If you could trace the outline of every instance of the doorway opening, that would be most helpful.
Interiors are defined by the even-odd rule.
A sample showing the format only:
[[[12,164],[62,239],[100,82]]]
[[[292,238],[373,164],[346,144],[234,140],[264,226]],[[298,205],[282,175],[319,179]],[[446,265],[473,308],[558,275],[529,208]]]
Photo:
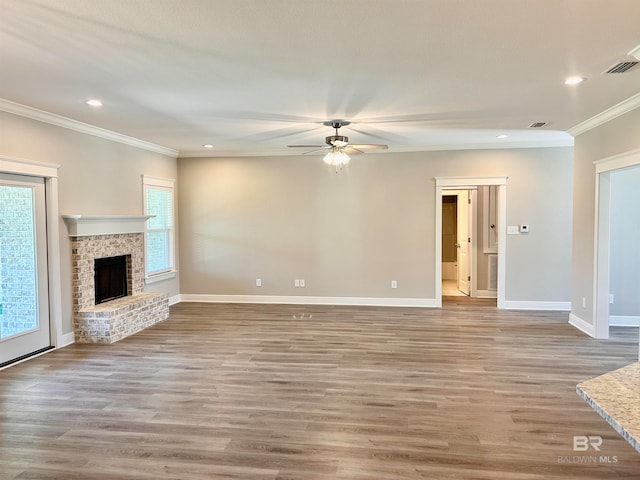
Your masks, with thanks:
[[[58,165],[0,156],[0,182],[4,187],[3,211],[0,216],[17,215],[19,218],[1,224],[2,236],[11,235],[11,240],[2,237],[0,244],[13,246],[10,254],[0,255],[4,259],[21,262],[12,266],[3,261],[0,279],[3,289],[0,314],[3,331],[0,336],[0,369],[46,351],[73,343],[73,333],[66,334],[62,332],[61,283],[60,278],[58,196]],[[17,281],[21,274],[29,270],[29,281]],[[15,300],[25,295],[31,299],[27,302]],[[17,221],[24,222],[24,229],[17,229]],[[9,279],[2,283],[2,278]]]
[[[442,296],[476,296],[475,288],[472,288],[472,275],[476,238],[476,189],[467,189],[463,190],[444,190],[442,199]]]
[[[50,347],[49,283],[47,261],[45,185],[44,179],[17,175],[0,174],[0,203],[3,207],[0,213],[0,298],[0,367]]]
[[[484,298],[497,298],[497,308],[504,308],[506,260],[505,252],[506,238],[506,177],[436,177],[436,194],[435,283],[436,289],[435,302],[437,307],[442,306],[442,296],[454,291],[456,296]],[[452,221],[453,211],[455,211],[455,233]]]
[[[634,151],[606,159],[596,162],[596,218],[594,304],[594,322],[593,335],[597,338],[605,339],[609,337],[609,326],[640,326],[640,305],[635,277],[637,270],[640,266],[640,257],[637,253],[637,238],[640,233],[640,221],[634,216],[627,213],[640,199],[637,188],[637,183],[640,176],[640,151]]]

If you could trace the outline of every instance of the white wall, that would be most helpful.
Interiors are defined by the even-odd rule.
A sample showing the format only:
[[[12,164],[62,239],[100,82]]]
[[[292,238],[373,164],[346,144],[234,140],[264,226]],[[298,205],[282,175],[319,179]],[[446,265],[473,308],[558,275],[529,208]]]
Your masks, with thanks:
[[[435,261],[435,176],[507,176],[507,218],[509,224],[530,223],[531,234],[507,237],[506,299],[515,301],[568,302],[570,293],[571,249],[572,148],[532,149],[369,154],[355,157],[345,171],[336,174],[316,156],[180,159],[178,166],[180,191],[179,198],[181,241],[181,294],[226,295],[329,296],[432,299],[435,295],[434,275]],[[305,278],[307,286],[303,289],[293,287],[295,278]],[[390,280],[398,280],[398,289],[390,289]],[[263,279],[263,287],[255,287],[255,278]]]
[[[0,156],[36,161],[60,165],[58,182],[59,192],[59,214],[116,214],[139,215],[143,214],[141,174],[170,178],[177,178],[176,159],[130,146],[0,111]],[[53,252],[61,257],[63,334],[72,332],[71,289],[71,249],[66,226],[61,218],[59,222],[60,238],[60,252]],[[167,293],[171,296],[179,294],[179,278],[151,285],[146,291]]]

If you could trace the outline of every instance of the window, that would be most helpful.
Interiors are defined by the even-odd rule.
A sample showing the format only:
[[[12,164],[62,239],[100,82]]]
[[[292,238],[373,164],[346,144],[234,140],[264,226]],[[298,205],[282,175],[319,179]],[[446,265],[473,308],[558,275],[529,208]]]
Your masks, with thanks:
[[[145,256],[146,282],[150,283],[175,276],[175,265],[174,260],[175,238],[174,201],[174,180],[152,177],[144,175],[143,180],[144,208],[145,215],[153,215],[147,220],[145,234]]]

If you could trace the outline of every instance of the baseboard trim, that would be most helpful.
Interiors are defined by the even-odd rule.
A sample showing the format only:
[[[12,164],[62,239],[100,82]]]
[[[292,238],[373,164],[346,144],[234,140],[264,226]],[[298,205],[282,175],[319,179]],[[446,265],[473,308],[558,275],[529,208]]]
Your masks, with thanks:
[[[571,311],[571,302],[539,301],[514,301],[504,300],[504,309],[519,310],[539,310],[562,311]]]
[[[177,295],[171,296],[168,298],[168,302],[169,306],[171,306],[181,302],[181,295],[179,294]]]
[[[365,297],[328,297],[306,296],[280,296],[258,295],[222,295],[200,294],[180,294],[180,301],[185,302],[224,303],[242,303],[275,304],[318,305],[365,306],[416,307],[436,307],[436,299],[409,298],[387,298]]]
[[[595,330],[594,326],[572,313],[570,313],[569,317],[569,321],[568,323],[577,329],[590,336],[595,338]]]
[[[490,299],[497,298],[497,291],[493,290],[477,290],[476,293],[476,297],[479,298]]]
[[[61,341],[59,345],[56,346],[56,348],[63,348],[74,343],[75,343],[75,336],[74,332],[68,332],[70,333],[63,334],[60,338]]]
[[[640,327],[640,316],[615,316],[611,315],[609,318],[609,325],[612,326],[637,327]]]

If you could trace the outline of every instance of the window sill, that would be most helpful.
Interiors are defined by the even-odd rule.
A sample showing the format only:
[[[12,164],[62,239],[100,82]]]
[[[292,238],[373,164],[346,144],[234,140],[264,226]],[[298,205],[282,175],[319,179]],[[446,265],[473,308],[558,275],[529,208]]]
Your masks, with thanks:
[[[145,277],[144,282],[145,280],[145,284],[151,284],[173,278],[175,278],[177,272],[174,270],[170,271]]]

